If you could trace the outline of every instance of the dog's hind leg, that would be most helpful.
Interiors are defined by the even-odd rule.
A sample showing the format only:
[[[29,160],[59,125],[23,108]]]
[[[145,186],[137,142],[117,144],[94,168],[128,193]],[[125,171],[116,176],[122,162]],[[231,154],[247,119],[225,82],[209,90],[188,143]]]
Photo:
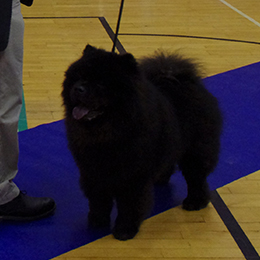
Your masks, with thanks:
[[[208,204],[210,200],[210,195],[208,185],[206,178],[207,177],[201,176],[196,178],[196,176],[192,177],[184,171],[184,175],[187,183],[188,194],[186,198],[184,199],[183,204],[183,209],[190,211],[203,209],[203,208],[207,207]],[[194,172],[192,173],[196,175],[196,171],[192,171]]]
[[[186,198],[183,202],[183,208],[190,211],[195,210],[199,210],[206,207],[210,200],[210,194],[208,185],[207,181],[207,177],[214,168],[215,164],[214,165],[207,160],[202,158],[196,154],[191,154],[185,156],[179,164],[180,168],[185,179],[187,183],[187,188],[188,194]]]

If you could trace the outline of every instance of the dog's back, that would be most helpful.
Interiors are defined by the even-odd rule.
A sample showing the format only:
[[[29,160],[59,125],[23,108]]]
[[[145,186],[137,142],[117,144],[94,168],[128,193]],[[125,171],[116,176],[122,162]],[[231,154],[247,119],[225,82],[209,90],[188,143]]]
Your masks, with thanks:
[[[199,69],[201,67],[190,59],[187,59],[177,54],[165,54],[162,52],[158,52],[153,56],[143,59],[138,63],[146,78],[164,94],[169,100],[173,107],[178,119],[183,134],[183,138],[188,146],[187,142],[191,143],[200,136],[206,135],[208,139],[209,136],[219,139],[222,126],[222,118],[217,99],[204,87],[202,80],[202,74]]]

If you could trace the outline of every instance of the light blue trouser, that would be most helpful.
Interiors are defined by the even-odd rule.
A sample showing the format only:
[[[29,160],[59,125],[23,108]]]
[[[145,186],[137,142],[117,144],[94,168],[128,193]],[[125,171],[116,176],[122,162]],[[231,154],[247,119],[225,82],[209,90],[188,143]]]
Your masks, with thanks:
[[[12,15],[10,33],[8,45],[6,49],[0,53],[0,205],[8,202],[18,196],[19,190],[17,186],[11,181],[16,175],[18,171],[18,157],[19,153],[17,129],[18,129],[18,122],[22,104],[22,81],[23,59],[23,46],[24,24],[23,18],[21,12],[20,0],[13,0]],[[0,9],[1,7],[1,0],[0,1]]]

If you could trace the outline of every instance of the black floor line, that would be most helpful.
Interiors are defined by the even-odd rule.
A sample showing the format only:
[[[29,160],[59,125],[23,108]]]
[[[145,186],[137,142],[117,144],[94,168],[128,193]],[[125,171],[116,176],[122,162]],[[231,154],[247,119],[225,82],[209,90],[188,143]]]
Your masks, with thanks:
[[[141,36],[150,37],[148,36],[157,37],[168,37],[181,38],[185,38],[202,39],[207,40],[224,41],[240,43],[243,43],[260,45],[260,42],[250,41],[234,39],[223,38],[215,37],[199,36],[187,35],[183,35],[165,34],[158,34],[140,33],[119,33],[120,36]]]
[[[70,16],[58,17],[60,16],[51,17],[45,16],[47,17],[42,17],[38,16],[40,17],[23,17],[23,19],[36,19],[34,20],[40,19],[38,20],[43,19],[97,19],[101,17],[97,16]]]
[[[220,196],[217,191],[213,191],[211,195],[211,201],[216,210],[224,223],[233,237],[237,244],[247,260],[258,260],[260,259],[259,255],[246,235],[232,214]]]

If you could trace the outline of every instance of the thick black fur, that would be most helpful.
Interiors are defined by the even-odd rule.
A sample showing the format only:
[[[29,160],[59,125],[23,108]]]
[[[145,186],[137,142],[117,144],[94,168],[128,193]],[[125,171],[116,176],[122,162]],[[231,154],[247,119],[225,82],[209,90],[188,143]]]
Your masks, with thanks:
[[[212,172],[217,163],[220,146],[220,137],[222,121],[217,100],[204,87],[196,64],[177,55],[158,53],[149,58],[145,58],[138,63],[131,54],[120,55],[95,48],[89,45],[85,49],[82,57],[70,66],[66,73],[62,92],[65,108],[65,120],[69,147],[80,170],[80,181],[81,187],[89,201],[89,213],[88,218],[90,226],[99,227],[110,226],[110,215],[114,199],[117,205],[118,214],[113,231],[114,237],[121,240],[131,239],[135,236],[143,219],[147,216],[152,205],[152,193],[154,183],[167,183],[177,163],[186,180],[188,188],[188,195],[183,204],[183,208],[187,210],[198,210],[206,207],[210,199],[206,177]]]

